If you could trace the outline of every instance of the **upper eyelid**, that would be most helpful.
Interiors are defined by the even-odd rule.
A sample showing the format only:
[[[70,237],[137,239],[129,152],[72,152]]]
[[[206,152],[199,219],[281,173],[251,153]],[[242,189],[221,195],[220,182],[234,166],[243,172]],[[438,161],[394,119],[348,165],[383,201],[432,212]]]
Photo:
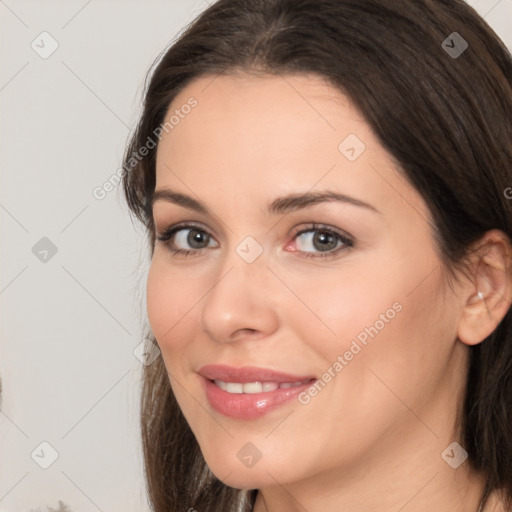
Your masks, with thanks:
[[[351,235],[347,233],[343,230],[324,224],[315,223],[307,227],[297,228],[293,233],[293,237],[306,232],[315,231],[327,231],[346,238],[353,239]]]
[[[173,230],[177,231],[182,229],[186,229],[195,228],[206,232],[212,236],[212,230],[206,227],[202,223],[195,221],[183,221],[173,224],[165,224],[161,230],[155,229],[156,233],[164,233],[167,231]]]
[[[348,238],[353,238],[352,236],[339,228],[320,223],[310,223],[308,227],[297,227],[293,229],[293,235],[301,234],[305,232],[319,230],[331,231],[336,234],[344,236]],[[191,228],[197,228],[207,233],[212,236],[215,236],[213,232],[202,224],[196,221],[182,221],[175,224],[166,225],[162,230],[155,229],[156,233],[163,233],[169,230],[177,230]]]
[[[184,221],[174,224],[168,225],[161,230],[156,229],[156,238],[159,238],[163,236],[167,233],[172,233],[171,238],[176,235],[179,231],[184,230],[196,229],[202,231],[206,233],[217,241],[216,236],[212,234],[211,230],[207,228],[201,224],[193,221]]]

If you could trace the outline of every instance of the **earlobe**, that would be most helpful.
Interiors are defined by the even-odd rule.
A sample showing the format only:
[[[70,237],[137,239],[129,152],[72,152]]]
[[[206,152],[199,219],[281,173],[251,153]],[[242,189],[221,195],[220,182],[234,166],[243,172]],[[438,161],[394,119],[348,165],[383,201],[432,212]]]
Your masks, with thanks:
[[[468,345],[475,345],[483,341],[495,330],[510,308],[512,297],[512,277],[510,265],[511,261],[512,249],[509,238],[502,232],[498,230],[491,230],[485,234],[478,244],[478,250],[474,251],[473,263],[471,267],[474,271],[472,284],[468,285],[467,292],[467,299],[463,309],[458,328],[458,339]]]

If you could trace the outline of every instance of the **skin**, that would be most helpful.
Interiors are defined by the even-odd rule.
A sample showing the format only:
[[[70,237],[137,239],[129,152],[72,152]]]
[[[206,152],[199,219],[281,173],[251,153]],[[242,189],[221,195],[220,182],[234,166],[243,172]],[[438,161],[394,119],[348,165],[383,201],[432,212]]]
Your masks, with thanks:
[[[199,103],[158,145],[156,190],[169,189],[199,199],[212,213],[200,213],[165,200],[155,201],[153,209],[157,235],[178,222],[193,221],[212,237],[203,239],[203,249],[186,243],[187,230],[175,241],[176,247],[196,251],[189,256],[173,254],[169,246],[157,240],[147,282],[148,318],[164,359],[174,393],[213,473],[231,487],[260,490],[254,510],[327,512],[476,511],[484,484],[483,476],[473,472],[467,461],[454,470],[440,456],[447,446],[458,439],[456,413],[464,390],[469,345],[480,343],[504,316],[510,303],[511,278],[502,270],[509,265],[510,245],[501,231],[491,231],[479,242],[480,252],[471,260],[470,275],[449,287],[434,243],[426,203],[398,171],[392,159],[348,99],[318,76],[280,76],[239,74],[235,76],[203,76],[187,86],[173,101],[169,114],[193,96]],[[209,406],[196,373],[203,364],[256,365],[301,375],[312,374],[320,378],[349,347],[357,335],[398,302],[402,308],[306,406],[294,401],[257,420],[245,421],[224,417]],[[274,198],[311,191],[336,191],[369,203],[378,211],[328,200],[287,214],[271,215],[264,209]],[[317,222],[349,235],[354,245],[330,255],[310,235],[294,235]],[[356,134],[367,148],[355,161],[349,161],[337,148],[348,134]],[[240,257],[235,248],[249,235],[260,244],[264,252],[250,265]],[[263,457],[249,469],[236,456],[247,442],[254,443]],[[494,494],[486,510],[502,510]]]

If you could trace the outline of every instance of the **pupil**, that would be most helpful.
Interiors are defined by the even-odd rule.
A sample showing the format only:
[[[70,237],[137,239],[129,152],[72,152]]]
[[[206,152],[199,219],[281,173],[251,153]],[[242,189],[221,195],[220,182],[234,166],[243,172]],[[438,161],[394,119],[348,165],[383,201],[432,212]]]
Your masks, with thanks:
[[[313,242],[316,249],[323,250],[327,250],[336,248],[336,238],[332,234],[326,233],[319,233],[314,236]],[[315,244],[319,241],[319,245]]]
[[[191,247],[197,248],[201,248],[202,244],[204,244],[206,238],[205,234],[197,230],[190,230],[188,237],[188,242]]]

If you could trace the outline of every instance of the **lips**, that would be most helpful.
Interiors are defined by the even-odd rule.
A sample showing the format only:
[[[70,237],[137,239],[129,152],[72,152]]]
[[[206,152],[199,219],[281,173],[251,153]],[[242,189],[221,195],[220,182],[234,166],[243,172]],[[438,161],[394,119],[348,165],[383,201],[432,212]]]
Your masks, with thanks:
[[[218,380],[226,382],[236,382],[240,383],[259,382],[276,382],[278,383],[297,382],[314,379],[315,377],[311,375],[306,375],[300,376],[282,372],[278,372],[270,369],[248,366],[238,368],[225,365],[208,365],[203,367],[197,372],[203,377],[210,380]]]
[[[208,401],[214,410],[226,416],[237,419],[255,419],[267,414],[288,402],[295,396],[309,387],[317,379],[310,375],[295,375],[263,368],[249,366],[238,368],[222,365],[208,365],[201,368],[198,373],[202,378],[202,384]]]

